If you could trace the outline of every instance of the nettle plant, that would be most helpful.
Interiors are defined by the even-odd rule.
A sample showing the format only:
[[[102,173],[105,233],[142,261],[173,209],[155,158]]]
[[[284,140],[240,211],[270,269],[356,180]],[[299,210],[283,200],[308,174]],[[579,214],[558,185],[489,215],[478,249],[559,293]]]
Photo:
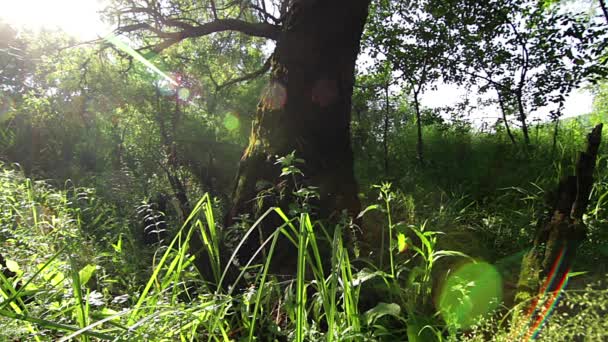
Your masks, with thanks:
[[[394,212],[399,205],[405,205],[406,216],[412,217],[413,204],[410,197],[392,191],[392,183],[386,182],[372,187],[378,190],[380,204],[374,204],[367,207],[359,216],[361,217],[370,211],[377,210],[382,212],[387,218],[388,243],[386,243],[386,231],[381,232],[381,239],[379,249],[379,265],[373,275],[382,278],[390,293],[395,294],[401,304],[393,303],[393,310],[394,316],[401,316],[397,314],[403,306],[407,315],[407,333],[410,340],[421,341],[427,338],[441,340],[445,331],[453,331],[452,322],[449,318],[450,311],[439,312],[429,317],[428,301],[432,298],[433,284],[433,271],[438,261],[445,257],[460,257],[474,260],[462,252],[450,250],[442,250],[437,247],[438,239],[442,232],[429,230],[427,219],[418,225],[412,222],[402,221],[395,222]],[[376,307],[370,310],[368,314],[387,309],[386,303],[379,303]],[[440,314],[444,316],[445,324],[444,329],[437,328],[438,324],[436,316]],[[383,263],[385,254],[389,257],[388,271]]]
[[[316,199],[320,199],[319,188],[315,186],[308,185],[308,187],[298,180],[304,177],[304,172],[297,166],[305,164],[305,160],[295,156],[295,151],[293,151],[289,154],[282,157],[276,156],[277,160],[275,164],[281,166],[281,172],[280,177],[293,182],[295,191],[292,193],[295,198],[294,202],[290,203],[289,210],[289,214],[292,215],[304,212],[310,213],[314,209],[311,202]]]

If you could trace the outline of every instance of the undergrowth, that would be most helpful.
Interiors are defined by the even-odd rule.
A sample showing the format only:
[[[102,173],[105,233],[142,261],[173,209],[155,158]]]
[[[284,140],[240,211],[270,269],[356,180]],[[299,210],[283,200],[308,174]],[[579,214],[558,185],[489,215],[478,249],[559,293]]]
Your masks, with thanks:
[[[146,245],[138,237],[137,219],[124,216],[125,209],[112,204],[92,189],[78,187],[68,182],[61,189],[25,177],[17,167],[0,166],[0,253],[8,261],[1,267],[17,274],[13,278],[0,273],[0,340],[65,341],[69,340],[158,341],[254,341],[444,341],[512,341],[514,332],[510,330],[511,302],[521,257],[538,223],[544,219],[544,202],[561,176],[572,171],[574,147],[560,143],[557,158],[546,158],[548,146],[539,144],[530,156],[514,149],[497,161],[497,145],[489,146],[489,137],[478,135],[479,142],[452,148],[471,149],[452,161],[447,155],[459,154],[446,150],[446,162],[429,163],[424,170],[413,168],[401,178],[375,186],[365,193],[369,205],[360,215],[366,230],[364,238],[354,246],[344,238],[351,227],[346,223],[329,226],[312,218],[303,202],[286,212],[274,207],[244,229],[245,238],[270,214],[282,217],[282,224],[266,237],[256,254],[267,253],[261,265],[248,264],[239,269],[236,261],[242,241],[236,243],[227,263],[220,262],[222,229],[218,223],[218,202],[204,194],[182,226],[170,228],[164,241]],[[537,338],[548,341],[602,340],[605,336],[608,301],[605,279],[608,235],[605,204],[608,199],[605,146],[600,156],[591,205],[585,217],[589,232],[587,241],[582,245],[569,286],[539,331]],[[278,278],[269,272],[280,239],[287,239],[297,252],[297,271],[293,279]],[[188,253],[189,242],[195,233],[204,241],[211,263],[213,279],[202,279],[193,264],[194,257]],[[439,183],[432,180],[449,167],[453,172]],[[495,164],[495,174],[480,175],[478,171]],[[436,160],[443,160],[441,148],[429,153]],[[521,160],[528,160],[526,175],[519,167]],[[249,286],[243,289],[238,282],[245,279]],[[494,287],[496,292],[487,293],[480,290]],[[312,187],[305,196],[315,197]]]

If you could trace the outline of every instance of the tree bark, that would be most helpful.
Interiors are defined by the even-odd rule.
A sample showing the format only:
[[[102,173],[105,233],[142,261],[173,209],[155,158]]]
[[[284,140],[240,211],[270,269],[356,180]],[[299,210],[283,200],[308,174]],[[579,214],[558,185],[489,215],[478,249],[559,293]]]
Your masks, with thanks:
[[[521,122],[522,128],[522,132],[524,137],[524,141],[526,146],[529,146],[530,144],[529,132],[526,120],[526,116],[522,99],[522,95],[520,91],[516,94],[518,107],[519,114],[519,118]]]
[[[388,81],[385,87],[385,100],[386,102],[384,118],[383,137],[384,161],[384,169],[385,177],[388,177],[389,170],[388,141],[389,119],[390,106],[389,97],[389,86]]]
[[[497,93],[499,104],[501,111],[504,124],[506,131],[513,145],[516,145],[516,141],[512,133],[507,119],[506,108],[504,103],[503,98],[497,88]]]
[[[275,164],[276,156],[284,156],[294,151],[297,157],[306,160],[301,168],[305,176],[297,186],[317,185],[320,194],[317,217],[322,218],[336,217],[344,210],[355,216],[360,210],[357,184],[354,177],[353,156],[350,140],[350,117],[355,65],[370,0],[299,1],[293,4],[287,16],[283,31],[279,35],[272,60],[270,82],[258,106],[254,120],[249,144],[242,156],[233,193],[233,203],[225,221],[226,226],[234,225],[239,215],[248,214],[255,219],[271,207],[280,205],[284,208],[294,199],[290,196],[295,189],[296,185],[280,178],[281,169]],[[277,216],[267,218],[256,232],[249,237],[240,251],[240,260],[248,260],[258,248],[260,239],[268,237],[282,222]],[[279,254],[272,259],[284,261],[280,271],[291,274],[295,272],[297,249],[285,244],[276,248]],[[259,191],[271,192],[276,195],[257,199]]]
[[[416,91],[414,94],[414,101],[416,114],[417,132],[417,143],[416,147],[417,155],[418,162],[421,164],[424,164],[423,153],[423,145],[422,128],[421,117],[420,106],[418,98],[418,94]]]
[[[526,324],[529,319],[533,321],[542,320],[544,310],[538,307],[541,300],[549,302],[557,296],[557,291],[563,286],[575,258],[578,246],[586,238],[586,228],[582,220],[583,214],[586,209],[593,184],[593,176],[598,150],[601,141],[602,123],[588,135],[588,146],[586,151],[580,153],[576,168],[576,175],[564,178],[560,183],[551,203],[552,213],[551,219],[543,225],[539,225],[532,249],[524,255],[515,300],[516,304],[521,304],[525,306],[523,312],[527,312],[527,316],[522,322],[520,314],[515,317],[514,324]],[[536,312],[537,316],[531,316]]]
[[[552,143],[551,156],[554,157],[555,155],[556,150],[557,146],[557,142],[559,131],[559,122],[560,122],[558,118],[555,118],[554,126],[554,130],[552,139]]]

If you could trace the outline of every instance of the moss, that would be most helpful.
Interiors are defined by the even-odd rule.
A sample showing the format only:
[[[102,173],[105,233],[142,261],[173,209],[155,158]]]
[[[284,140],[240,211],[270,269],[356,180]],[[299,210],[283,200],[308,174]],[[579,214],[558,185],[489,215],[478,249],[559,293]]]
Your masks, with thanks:
[[[515,296],[515,303],[522,303],[526,302],[536,295],[540,284],[540,267],[539,252],[537,248],[534,248],[524,255],[522,262],[521,271],[518,283],[518,290]]]

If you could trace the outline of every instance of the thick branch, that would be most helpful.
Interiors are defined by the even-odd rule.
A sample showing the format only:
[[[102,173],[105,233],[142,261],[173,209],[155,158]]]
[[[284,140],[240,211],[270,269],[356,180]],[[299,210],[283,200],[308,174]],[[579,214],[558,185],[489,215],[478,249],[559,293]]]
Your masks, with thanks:
[[[252,23],[235,19],[220,19],[215,21],[195,27],[191,32],[184,32],[190,37],[195,37],[202,36],[217,32],[230,31],[237,31],[252,36],[266,38],[276,40],[278,37],[280,30],[278,26],[266,23]]]
[[[138,31],[149,31],[155,34],[159,38],[165,40],[156,46],[154,50],[159,51],[168,47],[186,38],[192,38],[205,36],[214,33],[228,31],[237,31],[251,36],[260,37],[277,40],[280,30],[278,26],[266,23],[253,23],[235,19],[220,19],[207,23],[199,25],[192,25],[176,19],[166,19],[161,21],[167,26],[173,27],[182,29],[179,31],[168,32],[157,28],[147,23],[140,23],[119,27],[116,31],[119,33],[128,33]]]
[[[137,31],[149,31],[155,34],[160,38],[168,38],[178,32],[165,32],[159,29],[154,27],[148,23],[139,23],[135,24],[127,25],[116,28],[116,33],[129,33]]]

